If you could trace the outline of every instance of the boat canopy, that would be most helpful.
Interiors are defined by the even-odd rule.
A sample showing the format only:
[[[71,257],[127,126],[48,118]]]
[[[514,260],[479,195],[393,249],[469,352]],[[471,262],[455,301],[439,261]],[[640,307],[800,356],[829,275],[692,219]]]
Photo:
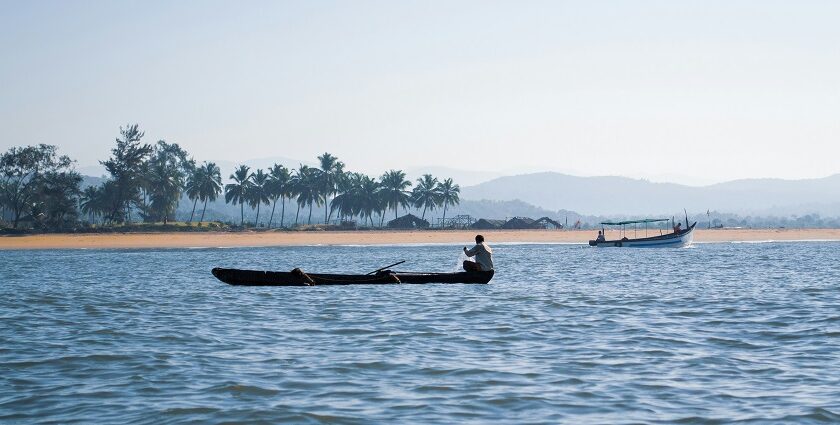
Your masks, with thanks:
[[[616,222],[608,221],[599,223],[602,225],[621,225],[634,224],[645,223],[666,222],[671,220],[669,219],[642,219],[638,220],[633,220]]]

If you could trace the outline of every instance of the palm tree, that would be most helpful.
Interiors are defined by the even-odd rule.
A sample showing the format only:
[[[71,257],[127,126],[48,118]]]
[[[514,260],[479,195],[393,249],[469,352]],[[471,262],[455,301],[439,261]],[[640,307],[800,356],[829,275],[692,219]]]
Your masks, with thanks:
[[[189,200],[193,200],[194,202],[190,218],[188,222],[191,223],[194,217],[196,206],[201,194],[201,186],[205,176],[203,174],[205,170],[203,167],[198,167],[193,169],[192,173],[188,177],[185,186],[185,190]]]
[[[199,192],[199,198],[205,203],[201,215],[200,222],[203,222],[208,201],[215,201],[217,197],[222,191],[222,187],[220,169],[214,162],[205,162],[201,168],[202,170],[202,179]]]
[[[408,207],[410,198],[408,190],[412,183],[405,179],[405,173],[400,170],[389,170],[380,178],[381,182],[381,189],[389,207],[394,209],[396,220],[399,206]]]
[[[366,175],[362,175],[360,180],[358,190],[359,194],[358,203],[358,212],[363,219],[366,215],[370,222],[372,228],[374,225],[372,217],[373,213],[379,209],[379,201],[381,198],[379,195],[379,189],[380,187],[376,180]]]
[[[295,178],[295,192],[297,197],[298,211],[303,206],[309,206],[309,215],[307,224],[311,224],[311,219],[313,204],[321,205],[322,199],[319,189],[320,184],[319,179],[319,174],[317,169],[303,165],[301,165],[297,171]],[[297,224],[297,213],[296,215],[296,226]]]
[[[319,176],[321,181],[320,196],[322,196],[326,206],[325,211],[325,224],[327,224],[329,219],[328,213],[331,214],[331,210],[328,197],[331,195],[335,196],[337,181],[343,172],[344,164],[335,157],[330,154],[325,152],[324,154],[318,157],[320,164],[320,169]]]
[[[80,198],[80,211],[87,214],[90,222],[93,223],[96,217],[102,213],[104,209],[104,206],[102,200],[104,190],[96,186],[88,186],[83,192]]]
[[[287,168],[278,164],[274,164],[269,170],[269,195],[272,200],[272,211],[268,226],[271,228],[277,200],[280,199],[282,207],[281,214],[281,229],[283,226],[283,221],[285,213],[285,198],[291,194],[291,176]]]
[[[255,223],[256,227],[259,227],[259,216],[261,203],[262,204],[270,205],[268,181],[269,175],[265,173],[261,168],[251,175],[252,183],[247,194],[249,206],[252,208],[256,208],[256,216]]]
[[[439,184],[440,197],[444,209],[442,222],[445,227],[445,220],[446,210],[448,205],[457,205],[460,201],[459,197],[460,189],[459,185],[453,183],[452,178],[448,178],[443,181],[444,182]]]
[[[245,165],[241,165],[230,177],[235,183],[230,183],[225,186],[225,199],[226,203],[240,204],[241,212],[241,226],[244,226],[244,204],[248,199],[247,195],[251,184],[251,177],[249,173],[250,168]]]
[[[375,202],[375,210],[378,215],[380,220],[379,227],[383,227],[384,223],[385,214],[389,206],[389,200],[388,193],[384,190],[382,180],[378,184],[378,190],[376,194]]]
[[[353,217],[359,214],[360,186],[363,176],[359,173],[351,173],[342,173],[339,178],[336,187],[336,193],[338,193],[333,199],[330,206],[330,217],[334,211],[338,211],[339,217],[343,219],[349,217]]]
[[[424,219],[427,208],[432,210],[436,207],[441,206],[442,202],[440,194],[439,181],[430,174],[424,174],[422,177],[417,179],[417,184],[412,192],[412,198],[415,208],[423,208],[421,219]]]
[[[153,219],[162,218],[164,225],[168,223],[169,216],[174,213],[181,195],[181,189],[183,185],[184,173],[177,165],[169,162],[157,161],[150,168],[151,173],[149,177],[153,185],[153,189],[150,193],[150,207]]]

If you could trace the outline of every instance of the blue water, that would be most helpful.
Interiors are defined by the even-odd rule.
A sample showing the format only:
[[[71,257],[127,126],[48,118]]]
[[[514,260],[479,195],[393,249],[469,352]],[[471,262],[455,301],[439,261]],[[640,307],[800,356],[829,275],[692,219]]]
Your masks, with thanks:
[[[840,243],[700,244],[688,249],[595,249],[578,245],[493,245],[498,273],[490,285],[415,285],[281,288],[228,286],[215,280],[208,271],[215,266],[286,270],[299,266],[308,271],[365,272],[401,259],[410,260],[405,270],[450,271],[457,266],[460,246],[312,247],[222,249],[0,251],[0,422],[7,423],[368,423],[795,423],[840,422]]]

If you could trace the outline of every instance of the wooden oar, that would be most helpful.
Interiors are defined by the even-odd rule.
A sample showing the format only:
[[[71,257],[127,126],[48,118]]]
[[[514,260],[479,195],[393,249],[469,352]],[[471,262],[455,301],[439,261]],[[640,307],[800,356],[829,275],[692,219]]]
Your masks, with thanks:
[[[381,268],[368,273],[365,275],[371,275],[389,268],[403,263],[407,261],[405,260],[403,260],[398,262]]]

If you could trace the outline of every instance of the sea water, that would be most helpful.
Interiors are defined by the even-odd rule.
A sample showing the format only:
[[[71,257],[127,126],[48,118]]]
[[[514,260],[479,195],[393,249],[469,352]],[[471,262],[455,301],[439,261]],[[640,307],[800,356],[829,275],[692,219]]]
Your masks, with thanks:
[[[209,272],[214,266],[288,271],[296,266],[312,272],[366,272],[406,258],[399,270],[452,271],[458,263],[462,245],[390,246],[331,246],[217,249],[0,251],[0,423],[284,423],[624,423],[839,422],[840,414],[840,244],[834,242],[739,244],[698,244],[688,249],[597,249],[582,245],[494,244],[490,241],[498,271],[490,285],[405,285],[324,287],[235,287],[220,283]]]

